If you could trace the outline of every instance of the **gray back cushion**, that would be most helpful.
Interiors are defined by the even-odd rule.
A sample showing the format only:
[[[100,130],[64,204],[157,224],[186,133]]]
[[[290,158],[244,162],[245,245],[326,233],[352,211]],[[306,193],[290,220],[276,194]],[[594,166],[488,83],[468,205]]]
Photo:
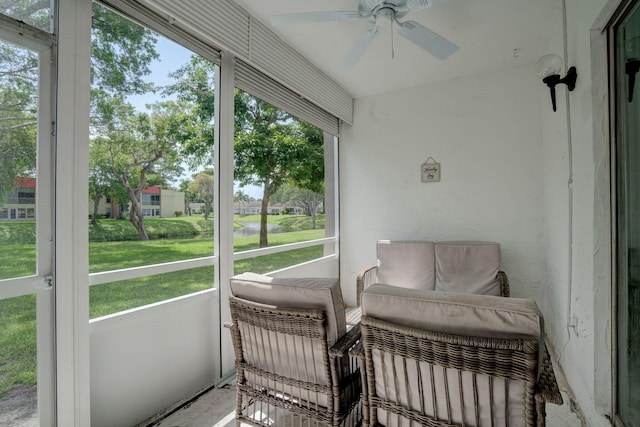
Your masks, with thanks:
[[[435,257],[436,271],[435,290],[447,292],[461,292],[485,295],[500,296],[500,284],[496,277],[500,267],[500,247],[498,243],[486,242],[437,242],[435,246]]]
[[[435,268],[434,243],[426,241],[396,241],[382,240],[377,242],[377,253],[378,263],[377,278],[378,282],[405,288],[431,290],[435,290]]]

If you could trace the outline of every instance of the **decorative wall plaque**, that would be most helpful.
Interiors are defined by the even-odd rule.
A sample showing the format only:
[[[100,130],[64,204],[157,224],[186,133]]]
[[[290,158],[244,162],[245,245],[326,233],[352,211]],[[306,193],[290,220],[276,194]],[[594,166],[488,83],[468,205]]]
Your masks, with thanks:
[[[438,163],[431,157],[429,157],[426,162],[421,165],[421,182],[440,182],[440,163]]]

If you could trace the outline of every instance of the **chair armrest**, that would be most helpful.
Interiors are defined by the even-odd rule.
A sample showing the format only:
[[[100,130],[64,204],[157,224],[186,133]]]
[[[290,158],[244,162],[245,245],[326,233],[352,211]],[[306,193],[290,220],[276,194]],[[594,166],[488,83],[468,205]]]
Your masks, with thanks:
[[[329,355],[332,357],[340,358],[348,355],[349,351],[355,344],[359,342],[361,334],[360,331],[360,326],[361,325],[357,324],[337,341],[329,350]]]
[[[362,342],[363,341],[360,341],[357,343],[350,349],[349,354],[351,357],[364,361],[364,348]]]
[[[536,400],[559,405],[563,405],[563,400],[555,375],[551,359],[545,347],[540,376],[535,387]]]
[[[360,307],[360,297],[363,291],[369,286],[377,281],[377,265],[373,265],[360,272],[357,278],[357,306]]]
[[[353,346],[349,352],[350,357],[356,360],[360,367],[361,383],[361,400],[363,412],[362,413],[362,426],[370,426],[369,402],[368,385],[367,380],[364,347],[361,339]]]
[[[505,297],[509,297],[510,295],[510,287],[508,278],[505,272],[500,270],[497,274],[496,279],[497,277],[500,287],[500,296]]]

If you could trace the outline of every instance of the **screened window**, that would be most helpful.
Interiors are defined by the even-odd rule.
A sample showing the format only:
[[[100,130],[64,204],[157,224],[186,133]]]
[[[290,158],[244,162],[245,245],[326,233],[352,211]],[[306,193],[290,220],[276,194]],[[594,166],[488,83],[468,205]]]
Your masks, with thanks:
[[[33,0],[22,0],[16,1],[2,2],[2,7],[0,10],[1,13],[32,26],[48,32],[52,32],[52,23],[51,25],[52,14],[51,1]]]
[[[90,312],[92,318],[153,303],[213,287],[213,218],[189,212],[189,203],[197,195],[188,187],[194,173],[190,167],[196,163],[205,167],[213,148],[212,120],[198,115],[198,89],[191,84],[189,71],[195,63],[204,64],[213,71],[215,66],[192,52],[136,23],[98,4],[93,4],[91,130],[89,180],[90,219],[89,226]],[[198,147],[198,154],[189,152],[190,147]],[[215,96],[211,92],[208,99],[213,102]],[[165,193],[170,194],[166,200],[161,200]],[[214,89],[210,84],[204,91]]]
[[[323,239],[335,237],[335,211],[330,209],[328,217],[324,206],[334,206],[333,191],[325,192],[326,187],[332,189],[335,183],[332,166],[335,156],[335,138],[316,126],[256,96],[236,88],[235,97],[235,132],[234,155],[236,191],[234,197],[234,246],[236,252],[270,248],[281,246],[281,250],[264,254],[258,250],[255,255],[235,261],[235,273],[250,271],[260,273],[268,273],[334,254],[336,250]]]
[[[221,257],[234,257],[235,272],[248,271],[267,273],[326,257],[336,258],[336,167],[338,119],[237,59],[228,64],[236,70],[234,152],[235,172],[232,180],[227,173],[221,180],[215,166],[216,104],[221,57],[218,53],[194,39],[171,33],[204,56],[192,52],[98,5],[93,7],[92,137],[90,151],[90,256],[92,317],[161,300],[195,291],[187,279],[200,267],[208,269],[208,280],[199,282],[201,291],[214,285],[215,267]],[[135,292],[146,290],[147,277],[167,274],[163,280],[177,280],[170,292],[148,292],[149,298],[143,301],[121,290],[141,285]],[[215,230],[214,224],[219,211],[233,212],[233,230]],[[233,181],[233,203],[217,194],[219,183]],[[122,70],[110,63],[107,53],[135,59],[115,63],[132,65],[132,69]],[[215,235],[225,252],[233,239],[233,253],[214,254]],[[110,294],[114,300],[111,310],[106,298],[98,293]],[[131,34],[135,48],[128,50],[126,40]],[[100,310],[92,310],[96,300],[102,301]],[[163,24],[153,20],[152,25],[165,30]],[[229,141],[218,141],[225,148]],[[264,122],[262,112],[270,116]]]

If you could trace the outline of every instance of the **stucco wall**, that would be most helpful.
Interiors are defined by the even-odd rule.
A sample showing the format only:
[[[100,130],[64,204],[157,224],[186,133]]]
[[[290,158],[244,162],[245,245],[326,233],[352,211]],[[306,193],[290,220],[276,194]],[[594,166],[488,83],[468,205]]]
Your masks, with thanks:
[[[161,196],[161,217],[166,218],[175,217],[175,212],[184,212],[184,192],[177,191],[169,189],[162,189]]]
[[[503,267],[510,277],[513,296],[535,297],[545,316],[547,332],[560,356],[560,362],[590,426],[608,425],[612,410],[611,248],[610,169],[608,132],[606,42],[600,30],[620,1],[592,0],[567,0],[566,56],[561,4],[548,41],[548,52],[565,57],[566,67],[576,65],[579,75],[576,89],[568,94],[564,86],[558,87],[558,112],[552,112],[548,92],[540,83],[534,64],[517,66],[498,72],[457,79],[437,85],[420,87],[356,100],[354,125],[343,130],[340,148],[341,197],[341,274],[345,299],[355,302],[355,278],[359,270],[375,262],[376,239],[489,240],[502,243]],[[442,182],[426,184],[420,182],[420,164],[430,156],[442,164]]]
[[[609,425],[613,409],[612,400],[611,366],[612,362],[611,309],[612,305],[610,175],[609,142],[608,133],[607,64],[606,37],[602,31],[620,1],[594,0],[567,0],[567,49],[569,62],[580,71],[575,91],[570,94],[570,127],[573,143],[573,163],[574,167],[572,217],[573,229],[570,307],[566,336],[560,350],[563,368],[590,426]]]
[[[345,299],[355,302],[355,279],[359,270],[375,262],[375,242],[379,239],[483,240],[501,242],[502,264],[509,276],[514,296],[535,297],[544,312],[548,312],[548,284],[544,242],[544,162],[541,126],[541,104],[544,94],[533,64],[490,74],[457,79],[437,85],[414,88],[357,100],[354,125],[344,130],[340,150],[341,186],[341,273]],[[419,166],[430,157],[441,163],[441,183],[421,183]]]

